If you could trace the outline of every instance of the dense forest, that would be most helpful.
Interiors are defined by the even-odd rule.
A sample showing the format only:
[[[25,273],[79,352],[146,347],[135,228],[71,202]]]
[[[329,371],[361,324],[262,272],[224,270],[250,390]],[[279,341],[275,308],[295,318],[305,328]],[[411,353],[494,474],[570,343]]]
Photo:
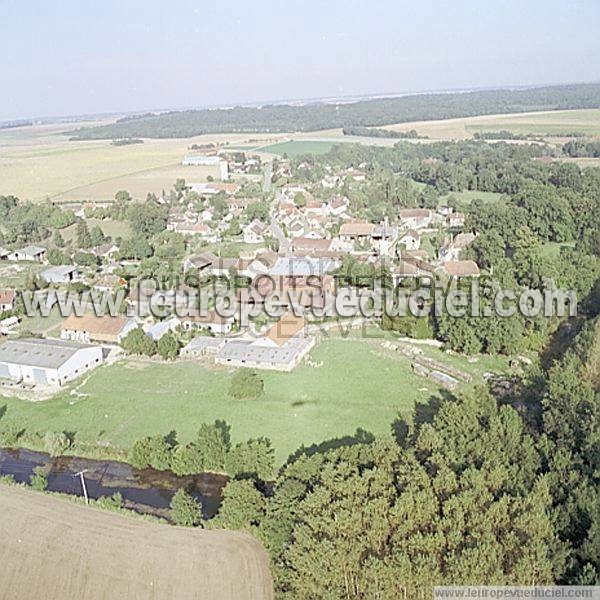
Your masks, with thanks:
[[[126,117],[113,124],[89,128],[82,128],[69,132],[74,139],[161,138],[189,137],[205,133],[313,131],[340,127],[373,126],[413,121],[505,113],[547,110],[589,108],[600,108],[600,84],[580,84],[512,90],[493,90],[458,93],[427,94],[361,101],[352,103],[317,103],[298,106],[284,105],[270,105],[259,108],[237,107],[230,109],[182,111]]]

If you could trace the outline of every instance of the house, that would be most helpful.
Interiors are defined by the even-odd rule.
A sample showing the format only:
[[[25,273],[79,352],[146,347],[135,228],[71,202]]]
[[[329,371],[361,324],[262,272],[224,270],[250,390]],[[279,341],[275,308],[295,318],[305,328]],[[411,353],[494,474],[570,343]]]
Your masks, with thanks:
[[[209,310],[205,315],[196,315],[182,318],[181,323],[183,328],[188,331],[197,330],[207,330],[216,335],[226,335],[231,332],[234,321],[233,317],[223,317],[213,310]]]
[[[30,245],[13,252],[8,255],[8,260],[13,261],[26,261],[42,263],[44,262],[46,255],[46,249],[38,246]]]
[[[418,229],[427,227],[431,223],[432,217],[432,212],[428,209],[422,209],[402,209],[397,212],[402,226],[411,229]]]
[[[0,248],[0,260],[4,260],[8,259],[10,252],[8,249],[1,247]]]
[[[443,263],[442,267],[445,272],[453,278],[470,277],[476,277],[480,275],[480,270],[477,264],[471,260],[459,260],[455,261],[448,261]]]
[[[167,320],[157,322],[152,325],[145,330],[146,334],[150,336],[154,341],[159,341],[166,333],[173,332],[181,325],[181,321],[177,318],[172,318]]]
[[[184,259],[183,266],[184,274],[191,270],[198,270],[199,273],[209,272],[211,267],[218,257],[213,253],[208,251],[197,255],[187,257]]]
[[[135,319],[129,317],[119,316],[98,316],[91,314],[87,314],[80,317],[76,315],[70,315],[64,322],[61,327],[61,339],[68,340],[84,343],[97,342],[97,343],[118,344],[126,337],[128,333],[137,327]]]
[[[0,312],[4,312],[11,311],[15,308],[16,292],[13,290],[4,289],[0,291]]]
[[[81,280],[81,274],[77,267],[70,265],[65,265],[63,266],[56,266],[46,270],[41,273],[41,277],[49,284],[66,284]]]
[[[348,197],[335,195],[330,198],[328,202],[328,206],[329,214],[335,217],[339,217],[345,213],[349,205],[349,201]]]
[[[25,339],[11,340],[0,346],[0,377],[30,384],[47,385],[59,387],[100,365],[104,359],[101,347],[55,339]]]
[[[439,256],[440,260],[451,261],[458,261],[462,253],[475,239],[476,235],[471,232],[463,233],[457,234],[453,240],[449,238],[445,238],[439,250]]]
[[[109,260],[111,260],[118,256],[119,252],[120,252],[119,247],[114,244],[110,243],[106,243],[95,247],[91,249],[92,253],[99,258]]]
[[[408,250],[419,250],[421,241],[420,239],[420,235],[417,231],[413,229],[409,229],[399,237],[398,243],[404,246]]]
[[[264,243],[266,234],[268,229],[268,226],[259,220],[255,219],[246,226],[243,230],[244,243],[251,244]]]
[[[265,335],[254,338],[231,338],[218,349],[215,359],[216,363],[229,366],[246,367],[275,370],[289,372],[296,366],[315,344],[315,338],[306,334],[306,324],[303,317],[298,317],[289,312],[284,314],[278,322],[270,328]]]
[[[447,227],[452,228],[463,227],[465,223],[465,216],[463,213],[455,212],[451,212],[447,214],[445,222]]]

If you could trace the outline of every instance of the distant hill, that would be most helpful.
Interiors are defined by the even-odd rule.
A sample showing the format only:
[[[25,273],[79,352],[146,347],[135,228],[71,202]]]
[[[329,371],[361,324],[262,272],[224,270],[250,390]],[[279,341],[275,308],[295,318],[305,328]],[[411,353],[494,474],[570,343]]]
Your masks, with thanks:
[[[191,137],[205,133],[313,131],[340,127],[371,127],[404,122],[520,112],[566,109],[600,108],[600,84],[576,84],[512,90],[505,89],[454,93],[425,94],[336,104],[320,103],[301,105],[272,105],[260,107],[237,107],[229,109],[192,110],[125,117],[113,124],[79,129],[69,132],[73,139],[83,140],[100,139]]]

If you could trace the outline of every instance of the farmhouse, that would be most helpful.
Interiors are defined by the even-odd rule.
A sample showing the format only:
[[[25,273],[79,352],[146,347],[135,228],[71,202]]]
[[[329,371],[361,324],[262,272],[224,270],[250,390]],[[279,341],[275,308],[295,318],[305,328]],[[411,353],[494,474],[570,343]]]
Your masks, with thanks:
[[[21,339],[8,341],[0,347],[0,377],[6,378],[31,384],[49,385],[59,387],[101,364],[103,359],[102,348],[95,346],[54,339]]]
[[[52,267],[41,273],[41,277],[49,284],[67,284],[76,281],[82,276],[77,267],[70,265],[66,265],[64,266],[58,266]]]
[[[73,315],[69,316],[63,324],[61,328],[61,339],[87,343],[92,342],[112,344],[117,344],[121,342],[127,334],[137,326],[135,319],[121,316],[104,316],[100,317],[92,314],[87,314],[80,317]]]
[[[296,366],[315,344],[315,338],[305,334],[305,321],[303,317],[297,317],[291,313],[286,313],[281,318],[265,335],[254,339],[229,339],[218,351],[215,358],[216,363],[231,366],[275,370],[290,372]]]
[[[4,312],[13,310],[15,306],[15,300],[16,294],[14,290],[8,290],[0,290],[0,312]]]
[[[353,221],[342,224],[339,231],[339,236],[342,241],[349,242],[359,241],[362,239],[370,238],[374,228],[374,224],[364,221]]]
[[[312,254],[316,252],[330,252],[332,244],[332,239],[322,239],[324,238],[315,239],[308,237],[296,237],[292,239],[291,246],[292,252],[296,254]]]
[[[8,255],[8,260],[13,261],[26,261],[42,263],[45,259],[46,255],[46,249],[42,247],[30,245],[15,251]]]

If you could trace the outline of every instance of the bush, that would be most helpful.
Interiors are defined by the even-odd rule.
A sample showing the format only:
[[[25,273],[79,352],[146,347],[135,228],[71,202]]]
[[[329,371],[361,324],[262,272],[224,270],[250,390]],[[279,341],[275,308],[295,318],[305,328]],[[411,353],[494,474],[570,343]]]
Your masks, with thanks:
[[[71,443],[67,435],[63,432],[47,432],[44,436],[44,447],[46,452],[52,457],[61,456],[70,447]]]
[[[39,466],[34,468],[33,474],[30,477],[29,483],[32,488],[38,491],[46,491],[48,482],[46,473],[43,467]]]
[[[237,399],[252,399],[257,398],[263,393],[264,387],[264,381],[255,370],[249,369],[238,369],[234,374],[231,381],[229,389],[229,394]]]
[[[16,446],[23,430],[23,429],[15,424],[11,423],[12,424],[6,424],[0,431],[0,446],[5,447],[11,448]]]

